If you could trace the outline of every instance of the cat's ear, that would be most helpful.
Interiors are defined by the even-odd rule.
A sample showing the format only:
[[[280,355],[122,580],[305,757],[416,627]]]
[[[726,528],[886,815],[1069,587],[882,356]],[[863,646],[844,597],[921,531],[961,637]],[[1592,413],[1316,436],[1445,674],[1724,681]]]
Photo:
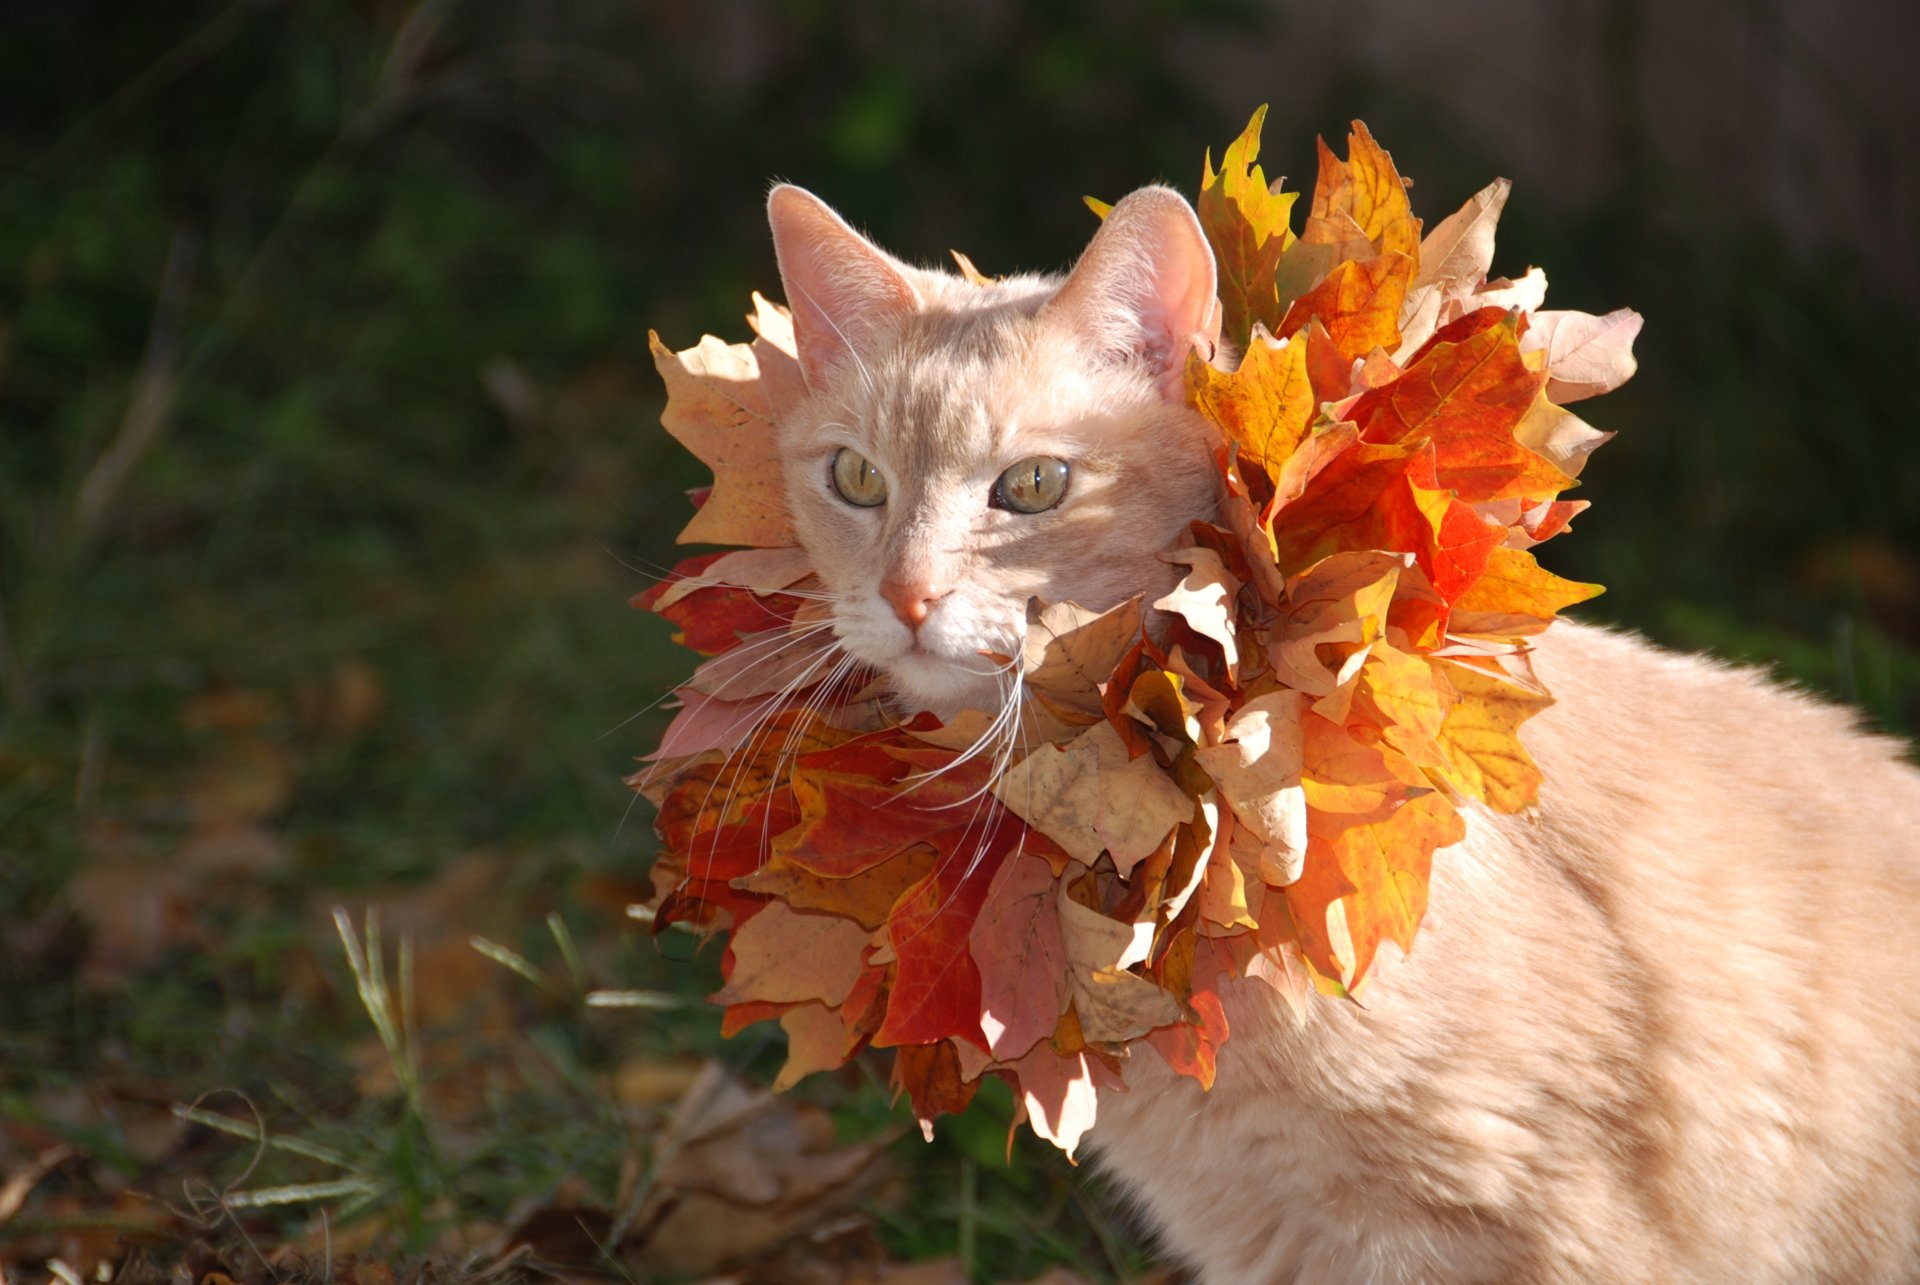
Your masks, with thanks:
[[[917,307],[917,296],[896,262],[853,229],[820,199],[795,185],[775,185],[769,197],[768,212],[783,289],[793,318],[798,357],[806,383],[817,391],[835,366],[857,352],[867,335]]]
[[[1164,393],[1171,399],[1181,399],[1187,353],[1196,346],[1210,358],[1220,330],[1215,261],[1193,209],[1180,194],[1169,188],[1158,186],[1136,190],[1114,206],[1045,313],[1049,319],[1072,328],[1102,352],[1144,360]]]

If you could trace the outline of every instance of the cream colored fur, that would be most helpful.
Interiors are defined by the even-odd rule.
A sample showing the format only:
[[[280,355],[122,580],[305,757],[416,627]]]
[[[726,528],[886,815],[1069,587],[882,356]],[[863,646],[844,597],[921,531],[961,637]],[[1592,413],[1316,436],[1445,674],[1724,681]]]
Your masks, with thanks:
[[[1536,667],[1559,700],[1523,733],[1546,778],[1537,812],[1517,818],[1473,811],[1465,842],[1436,856],[1430,910],[1410,958],[1386,949],[1358,1004],[1316,999],[1302,1025],[1263,981],[1235,983],[1226,999],[1232,1031],[1211,1093],[1139,1050],[1129,1069],[1130,1092],[1105,1099],[1091,1141],[1175,1254],[1209,1282],[1892,1282],[1920,1280],[1920,774],[1841,711],[1712,662],[1669,654],[1625,635],[1563,622],[1541,638]],[[832,595],[843,646],[888,673],[905,704],[944,709],[1017,697],[981,651],[1014,654],[1030,595],[1102,606],[1171,583],[1156,554],[1213,503],[1204,424],[1166,397],[1168,360],[1211,323],[1192,303],[1198,265],[1177,214],[1156,196],[1105,229],[1068,285],[1028,277],[986,290],[886,260],[805,194],[779,189],[773,216],[787,286],[820,296],[818,316],[796,314],[813,398],[782,444],[796,524]],[[1056,513],[1028,516],[988,511],[983,498],[1000,468],[1035,452],[1070,459],[1076,488]],[[892,616],[875,589],[887,567],[918,558],[949,591],[918,636]],[[826,461],[844,444],[885,470],[893,493],[883,510],[852,510],[826,487]],[[1155,259],[1178,280],[1140,282]],[[835,294],[836,266],[865,284]]]

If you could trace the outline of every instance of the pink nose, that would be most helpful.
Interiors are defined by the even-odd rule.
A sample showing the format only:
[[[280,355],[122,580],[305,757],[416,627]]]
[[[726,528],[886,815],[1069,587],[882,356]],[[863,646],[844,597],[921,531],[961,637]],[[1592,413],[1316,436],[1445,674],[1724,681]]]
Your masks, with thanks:
[[[896,616],[912,631],[916,632],[925,621],[934,605],[948,592],[924,579],[900,580],[889,578],[880,585],[880,594],[891,606]]]

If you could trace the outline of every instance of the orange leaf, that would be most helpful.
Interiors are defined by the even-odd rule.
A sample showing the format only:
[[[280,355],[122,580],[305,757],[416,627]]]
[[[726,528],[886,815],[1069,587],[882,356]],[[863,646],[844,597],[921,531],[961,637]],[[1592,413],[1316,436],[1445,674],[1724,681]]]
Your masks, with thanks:
[[[1531,552],[1505,547],[1492,548],[1483,575],[1455,602],[1460,611],[1531,616],[1548,622],[1566,607],[1591,599],[1603,591],[1602,586],[1563,579],[1541,568]]]
[[[931,1120],[939,1114],[963,1112],[978,1088],[978,1081],[964,1080],[954,1045],[944,1040],[934,1044],[902,1046],[896,1051],[891,1080],[895,1088],[906,1092],[914,1112],[931,1141]]]
[[[1351,220],[1382,254],[1398,253],[1418,262],[1420,222],[1413,217],[1405,185],[1387,153],[1379,147],[1363,122],[1354,120],[1349,138],[1349,161],[1340,161],[1322,138],[1319,142],[1319,171],[1304,241],[1333,244],[1345,239],[1339,229],[1344,220]]]
[[[1500,812],[1515,813],[1534,803],[1542,779],[1539,770],[1517,737],[1520,724],[1553,703],[1551,696],[1472,666],[1444,662],[1440,667],[1460,696],[1443,724],[1438,740],[1450,753],[1454,775],[1464,792],[1480,798]]]
[[[1313,318],[1322,322],[1337,351],[1346,358],[1361,358],[1377,347],[1392,351],[1400,342],[1399,317],[1415,262],[1403,253],[1387,252],[1365,261],[1347,261],[1338,265],[1317,285],[1294,301],[1279,326],[1279,334],[1295,334]]]
[[[1192,1017],[1175,1024],[1158,1028],[1148,1034],[1147,1041],[1165,1060],[1176,1073],[1187,1076],[1199,1082],[1203,1089],[1211,1089],[1215,1078],[1217,1052],[1229,1036],[1229,1025],[1218,995],[1210,990],[1195,990],[1189,1001]]]
[[[1430,442],[1434,449],[1435,485],[1471,502],[1512,496],[1539,497],[1554,494],[1571,484],[1567,474],[1517,441],[1514,433],[1544,384],[1545,374],[1529,369],[1521,357],[1515,323],[1506,319],[1455,340],[1450,326],[1406,368],[1400,379],[1362,395],[1349,414],[1361,427],[1362,440],[1373,444]]]

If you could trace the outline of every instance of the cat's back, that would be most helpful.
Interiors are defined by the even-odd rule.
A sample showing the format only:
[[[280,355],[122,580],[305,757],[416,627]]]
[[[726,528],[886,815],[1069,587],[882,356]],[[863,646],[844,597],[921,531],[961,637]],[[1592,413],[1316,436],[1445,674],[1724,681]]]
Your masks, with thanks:
[[[1582,980],[1544,989],[1550,1006],[1587,1006],[1586,1019],[1615,1039],[1623,1133],[1612,1159],[1637,1193],[1648,1227],[1692,1280],[1863,1281],[1920,1279],[1920,985],[1920,776],[1893,739],[1862,733],[1855,713],[1775,683],[1759,671],[1659,649],[1629,635],[1565,622],[1540,639],[1536,667],[1557,701],[1522,732],[1545,777],[1536,815],[1482,820],[1545,879],[1563,880],[1575,895],[1522,927],[1544,969],[1559,958],[1588,971]],[[1582,902],[1583,932],[1562,917]]]
[[[1848,712],[1772,684],[1756,672],[1662,651],[1628,635],[1562,622],[1540,639],[1535,667],[1557,699],[1521,733],[1545,777],[1538,809],[1517,817],[1474,811],[1466,842],[1436,856],[1429,914],[1410,957],[1384,951],[1358,1004],[1316,1000],[1301,1025],[1257,983],[1237,982],[1228,995],[1232,1030],[1211,1095],[1145,1064],[1128,1076],[1139,1090],[1102,1109],[1105,1150],[1148,1205],[1181,1251],[1207,1267],[1206,1281],[1896,1282],[1920,1279],[1920,985],[1920,778],[1893,741],[1861,735]],[[1223,1187],[1207,1158],[1250,1145],[1262,1167]]]

